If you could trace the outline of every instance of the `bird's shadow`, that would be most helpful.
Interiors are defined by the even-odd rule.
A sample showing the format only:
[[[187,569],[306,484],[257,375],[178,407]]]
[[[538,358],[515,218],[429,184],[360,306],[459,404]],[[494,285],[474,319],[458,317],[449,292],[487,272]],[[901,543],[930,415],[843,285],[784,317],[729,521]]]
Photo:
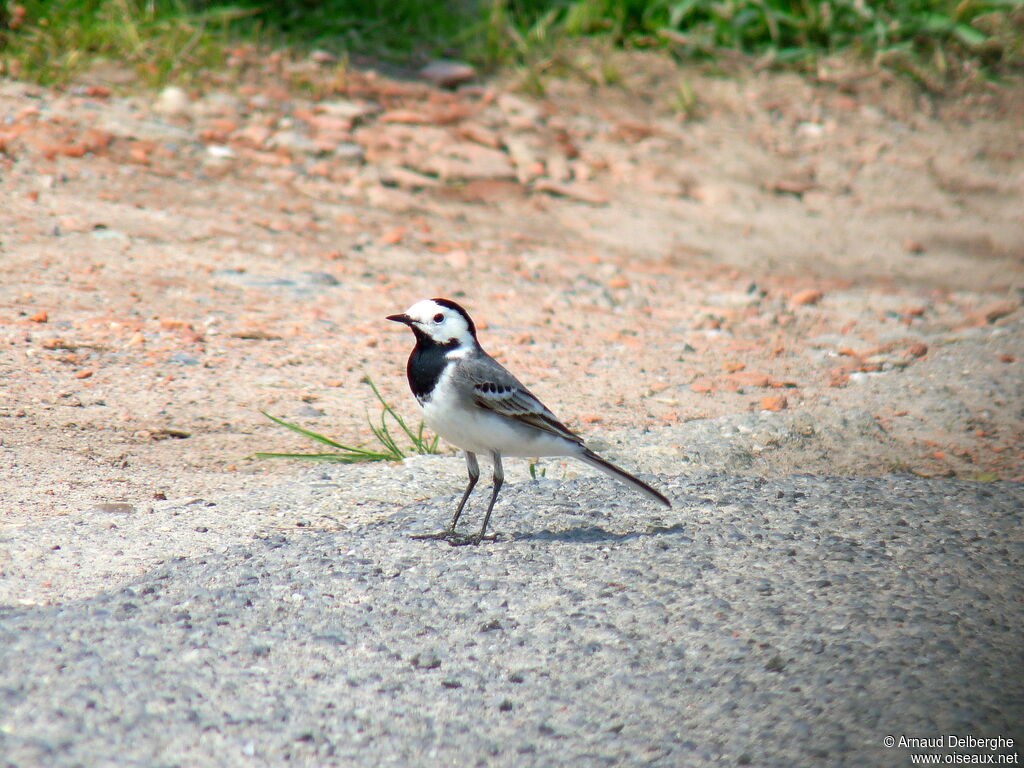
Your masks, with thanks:
[[[668,535],[679,535],[685,533],[686,528],[683,524],[678,523],[671,526],[652,526],[644,531],[634,531],[622,533],[608,531],[598,526],[580,526],[569,529],[557,530],[546,529],[527,533],[516,533],[508,534],[508,538],[512,541],[556,541],[572,543],[589,543],[619,541],[625,541],[637,538]]]

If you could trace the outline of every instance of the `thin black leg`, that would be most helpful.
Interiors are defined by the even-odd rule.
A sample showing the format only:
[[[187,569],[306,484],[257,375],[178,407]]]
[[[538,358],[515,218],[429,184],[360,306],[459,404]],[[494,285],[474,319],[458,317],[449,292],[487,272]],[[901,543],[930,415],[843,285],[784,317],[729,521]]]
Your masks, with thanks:
[[[504,479],[501,457],[500,453],[492,451],[493,467],[493,487],[491,499],[479,534],[474,539],[477,544],[484,539],[488,525],[493,509]]]
[[[455,513],[448,530],[449,533],[454,534],[457,522],[464,508],[466,503],[480,476],[479,466],[475,454],[466,450],[465,454],[467,464],[468,480],[468,484]]]
[[[454,546],[470,543],[474,537],[461,536],[455,532],[455,528],[468,499],[480,476],[479,466],[475,453],[465,451],[467,467],[468,483],[463,495],[453,517],[449,528],[438,533],[428,534],[417,534],[412,536],[413,539],[436,539],[448,541]]]

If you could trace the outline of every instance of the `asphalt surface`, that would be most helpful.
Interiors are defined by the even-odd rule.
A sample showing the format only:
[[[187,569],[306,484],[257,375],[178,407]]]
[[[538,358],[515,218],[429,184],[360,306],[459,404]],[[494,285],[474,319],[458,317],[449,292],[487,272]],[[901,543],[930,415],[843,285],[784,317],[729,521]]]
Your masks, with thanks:
[[[999,750],[885,748],[885,738],[1003,737],[1021,740],[1024,720],[1024,489],[1021,485],[902,477],[841,479],[806,475],[771,479],[702,474],[658,480],[676,507],[660,511],[604,479],[524,482],[506,485],[492,522],[500,540],[474,548],[408,538],[446,524],[457,494],[409,504],[399,511],[374,501],[380,519],[343,530],[294,529],[154,566],[130,584],[53,606],[0,606],[0,766],[627,765],[904,766],[915,752],[999,755]],[[255,497],[221,501],[221,515],[266,501]],[[483,493],[468,512],[467,529],[479,524]],[[326,485],[309,493],[329,501],[333,489]]]

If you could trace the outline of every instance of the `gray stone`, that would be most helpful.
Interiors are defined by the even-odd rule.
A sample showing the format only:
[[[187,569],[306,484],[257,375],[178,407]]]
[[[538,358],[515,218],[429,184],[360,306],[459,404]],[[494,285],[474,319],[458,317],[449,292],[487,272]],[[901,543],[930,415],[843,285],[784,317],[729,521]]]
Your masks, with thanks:
[[[464,62],[446,59],[439,59],[431,62],[419,71],[420,77],[439,87],[452,88],[472,80],[476,77],[476,71],[472,66]]]

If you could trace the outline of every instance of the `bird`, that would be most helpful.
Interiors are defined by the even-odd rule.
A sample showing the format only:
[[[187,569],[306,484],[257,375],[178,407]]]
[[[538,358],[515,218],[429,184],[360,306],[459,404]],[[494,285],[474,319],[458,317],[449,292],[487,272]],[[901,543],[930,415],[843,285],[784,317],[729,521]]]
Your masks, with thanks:
[[[563,424],[532,392],[481,347],[474,322],[463,306],[445,297],[420,300],[403,313],[390,315],[385,319],[409,326],[417,341],[406,365],[408,383],[428,427],[465,453],[469,481],[448,528],[440,533],[421,535],[416,538],[443,539],[454,545],[477,544],[484,540],[493,509],[504,480],[502,457],[570,456],[586,463],[671,509],[671,503],[663,494],[623,469],[606,460],[585,445],[583,439]],[[480,475],[477,453],[491,456],[493,467],[491,498],[479,534],[466,536],[455,533],[457,523]]]

